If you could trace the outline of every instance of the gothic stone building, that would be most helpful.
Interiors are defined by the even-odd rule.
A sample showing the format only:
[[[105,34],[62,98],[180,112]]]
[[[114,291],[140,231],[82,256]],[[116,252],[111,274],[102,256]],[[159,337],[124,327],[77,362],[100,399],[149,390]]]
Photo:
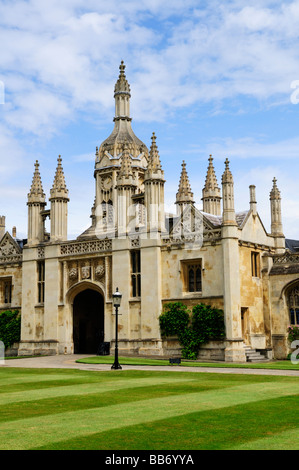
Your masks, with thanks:
[[[180,301],[190,307],[202,302],[224,310],[227,340],[208,344],[200,352],[199,357],[241,362],[246,360],[246,345],[268,357],[285,358],[288,351],[287,325],[299,323],[299,256],[296,252],[296,242],[284,239],[281,212],[281,196],[275,178],[270,195],[271,233],[266,231],[258,213],[254,186],[250,186],[248,208],[240,213],[235,213],[233,177],[227,159],[219,188],[211,155],[202,195],[203,211],[196,208],[184,161],[176,199],[177,214],[165,214],[164,209],[164,175],[154,133],[150,149],[138,139],[132,130],[130,112],[130,88],[122,62],[114,92],[115,104],[114,128],[111,134],[96,150],[94,175],[95,181],[95,199],[91,214],[91,226],[75,240],[67,240],[68,194],[60,155],[49,199],[50,205],[48,210],[37,161],[28,198],[28,239],[20,240],[5,230],[5,217],[0,217],[0,309],[19,309],[21,313],[21,338],[18,355],[37,354],[96,353],[101,342],[110,343],[113,351],[115,334],[115,319],[111,295],[117,286],[122,295],[119,323],[119,349],[121,354],[170,355],[179,352],[175,339],[161,339],[158,318],[166,302]],[[50,233],[45,233],[45,220],[50,217]]]

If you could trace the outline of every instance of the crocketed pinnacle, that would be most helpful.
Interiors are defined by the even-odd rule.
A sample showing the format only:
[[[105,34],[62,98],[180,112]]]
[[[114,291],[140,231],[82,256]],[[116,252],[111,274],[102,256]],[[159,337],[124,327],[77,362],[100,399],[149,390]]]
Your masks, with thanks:
[[[129,94],[131,97],[130,92],[130,86],[126,78],[125,71],[125,66],[123,61],[121,61],[121,63],[120,68],[119,66],[120,72],[119,77],[115,85],[114,93],[117,94],[123,93],[124,94]]]
[[[148,170],[152,172],[155,172],[162,169],[159,153],[156,141],[156,136],[154,132],[153,133],[151,138],[152,142],[149,157]]]
[[[193,202],[193,193],[192,193],[188,175],[186,169],[186,164],[184,160],[182,164],[182,169],[180,179],[178,191],[176,195],[176,202]]]
[[[124,148],[121,159],[121,166],[118,175],[118,181],[119,183],[123,181],[125,181],[129,179],[132,179],[133,175],[132,168],[132,163],[128,145],[127,141],[126,143],[125,141]]]
[[[229,167],[229,162],[228,158],[226,158],[225,163],[225,170],[222,176],[222,184],[229,183],[233,183],[233,177]]]
[[[34,173],[31,187],[30,191],[28,195],[28,200],[31,202],[44,202],[45,200],[45,194],[43,190],[40,172],[39,171],[39,163],[36,159],[35,165],[35,169]]]
[[[206,190],[210,189],[215,190],[213,189],[218,189],[218,184],[214,168],[212,155],[210,155],[209,160],[209,164],[206,177],[204,189]]]
[[[57,160],[58,162],[56,171],[53,184],[51,191],[50,189],[51,198],[68,198],[68,189],[67,189],[63,170],[62,165],[62,159],[60,155],[59,156]]]
[[[273,182],[273,186],[272,189],[270,193],[270,200],[279,199],[281,198],[281,195],[279,190],[277,186],[277,180],[274,176]]]

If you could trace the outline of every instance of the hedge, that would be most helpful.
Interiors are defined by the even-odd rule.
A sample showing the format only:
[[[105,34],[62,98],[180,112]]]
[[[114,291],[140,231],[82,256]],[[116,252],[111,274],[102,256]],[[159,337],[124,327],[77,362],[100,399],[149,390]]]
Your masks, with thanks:
[[[6,349],[12,346],[16,342],[20,342],[21,324],[21,317],[18,310],[7,310],[0,313],[0,339],[4,344]]]

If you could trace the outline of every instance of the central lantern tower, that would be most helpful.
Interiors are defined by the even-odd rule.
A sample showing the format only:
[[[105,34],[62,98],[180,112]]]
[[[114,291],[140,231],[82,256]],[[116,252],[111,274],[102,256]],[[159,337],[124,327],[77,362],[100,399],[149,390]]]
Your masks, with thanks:
[[[144,177],[148,164],[149,152],[147,147],[141,140],[137,138],[132,129],[130,113],[130,100],[131,96],[130,87],[125,74],[125,66],[122,60],[120,67],[120,73],[114,89],[115,109],[114,128],[110,136],[96,150],[95,172],[94,173],[96,186],[95,199],[92,216],[95,232],[105,231],[109,237],[109,232],[114,230],[124,232],[128,225],[127,214],[129,205],[136,203],[136,211],[140,212],[140,223],[142,223],[144,215],[137,207],[144,204]]]

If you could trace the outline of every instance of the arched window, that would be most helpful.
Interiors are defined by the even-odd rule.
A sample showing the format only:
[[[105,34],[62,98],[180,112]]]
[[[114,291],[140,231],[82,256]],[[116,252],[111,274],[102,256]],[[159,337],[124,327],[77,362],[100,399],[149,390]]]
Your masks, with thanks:
[[[290,316],[290,324],[293,325],[299,326],[299,284],[295,286],[289,291],[288,298],[287,298]]]
[[[107,201],[109,202],[103,201],[102,204],[102,211],[103,225],[107,225],[110,227],[112,227],[114,223],[114,211],[113,204],[111,200]]]
[[[189,265],[188,268],[188,291],[191,292],[201,292],[202,290],[202,274],[201,265]]]

